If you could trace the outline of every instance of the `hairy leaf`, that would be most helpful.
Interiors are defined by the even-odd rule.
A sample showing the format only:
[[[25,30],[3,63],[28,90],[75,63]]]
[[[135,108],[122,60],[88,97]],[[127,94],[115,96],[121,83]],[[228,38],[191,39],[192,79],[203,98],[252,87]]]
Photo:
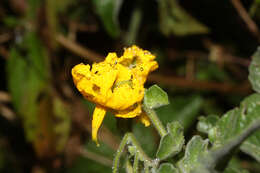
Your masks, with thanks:
[[[152,86],[148,89],[146,90],[144,98],[144,104],[151,109],[157,108],[165,105],[169,104],[168,96],[166,92],[162,90],[159,86],[155,85]]]
[[[184,143],[183,128],[178,122],[172,122],[167,125],[167,129],[168,133],[164,136],[161,139],[159,147],[157,153],[157,157],[161,160],[168,159],[166,158],[172,157],[180,152]]]
[[[239,135],[254,123],[260,121],[260,94],[253,94],[245,99],[241,104],[241,106],[232,110],[228,112],[217,122],[215,127],[214,127],[213,131],[214,132],[209,134],[209,138],[213,144],[213,147],[217,147],[222,145],[224,144],[230,139],[234,137]]]
[[[210,115],[206,117],[199,117],[199,121],[197,125],[197,127],[198,131],[202,132],[208,134],[206,133],[210,133],[210,131],[216,124],[219,119],[219,117],[215,115]]]
[[[252,57],[252,59],[251,63],[249,67],[249,77],[248,77],[253,89],[257,92],[259,93],[260,91],[260,48],[259,46],[257,50]]]
[[[188,143],[185,151],[185,155],[177,164],[178,167],[180,171],[184,173],[188,173],[192,171],[196,166],[199,162],[200,157],[208,152],[208,140],[204,140],[199,136],[193,136],[193,137]]]

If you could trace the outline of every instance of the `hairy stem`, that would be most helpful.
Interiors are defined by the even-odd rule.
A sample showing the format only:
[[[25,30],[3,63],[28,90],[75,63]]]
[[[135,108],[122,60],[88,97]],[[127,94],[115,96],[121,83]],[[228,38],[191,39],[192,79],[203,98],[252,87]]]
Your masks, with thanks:
[[[166,129],[165,128],[162,123],[158,117],[156,113],[153,109],[151,109],[143,104],[143,108],[145,112],[146,112],[152,123],[160,135],[162,137],[166,135],[167,133]]]
[[[135,154],[133,166],[133,171],[134,173],[138,173],[138,169],[139,159],[139,153],[138,152]]]
[[[113,173],[117,173],[118,171],[118,167],[120,162],[120,158],[123,152],[126,145],[129,144],[133,145],[135,149],[135,155],[137,155],[135,159],[137,159],[144,162],[144,164],[147,164],[149,166],[154,167],[158,165],[155,165],[153,161],[147,156],[139,144],[135,137],[132,133],[126,133],[121,142],[115,156],[112,169],[113,169]],[[135,172],[135,167],[134,170]],[[136,164],[138,164],[137,162]]]

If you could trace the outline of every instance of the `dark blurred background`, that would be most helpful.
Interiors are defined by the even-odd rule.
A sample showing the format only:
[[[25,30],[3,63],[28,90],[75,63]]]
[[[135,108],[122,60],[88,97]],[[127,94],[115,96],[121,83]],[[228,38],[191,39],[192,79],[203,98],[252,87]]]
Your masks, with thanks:
[[[97,172],[111,172],[111,167],[114,154],[124,133],[132,130],[148,155],[154,156],[160,138],[155,130],[151,127],[146,128],[141,124],[129,119],[116,119],[111,113],[106,117],[99,134],[101,146],[97,147],[91,139],[91,118],[94,105],[83,98],[74,86],[71,76],[71,68],[81,62],[90,64],[94,62],[102,61],[108,52],[115,52],[120,56],[125,47],[135,44],[156,54],[160,68],[150,75],[146,87],[156,83],[168,93],[171,104],[157,110],[159,116],[164,124],[174,120],[180,121],[184,127],[186,139],[197,133],[196,124],[199,116],[215,114],[220,116],[228,110],[238,105],[243,98],[252,92],[248,79],[248,67],[253,53],[257,48],[260,41],[260,32],[258,27],[260,23],[260,0],[198,0],[194,1],[184,0],[38,0],[1,0],[0,5],[0,120],[0,172],[27,172],[36,173],[59,172],[74,173]],[[242,153],[238,152],[236,156],[238,163],[252,172],[260,171],[259,165],[250,157]]]

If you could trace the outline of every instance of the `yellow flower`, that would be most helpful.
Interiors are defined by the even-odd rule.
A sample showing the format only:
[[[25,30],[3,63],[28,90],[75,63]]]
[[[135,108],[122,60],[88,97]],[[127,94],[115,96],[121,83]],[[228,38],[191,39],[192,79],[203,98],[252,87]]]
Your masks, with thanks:
[[[144,95],[144,84],[147,78],[148,74],[158,68],[158,63],[154,61],[155,57],[149,51],[143,50],[134,45],[133,46],[125,49],[123,55],[119,59],[115,53],[109,53],[104,61],[99,63],[94,63],[91,69],[90,65],[78,64],[72,70],[72,75],[74,83],[77,88],[87,100],[95,103],[96,107],[93,114],[92,125],[92,139],[97,143],[97,133],[107,111],[108,110],[114,113],[116,117],[125,118],[132,118],[137,117],[145,126],[149,126],[150,122],[146,114],[142,110],[141,105]]]

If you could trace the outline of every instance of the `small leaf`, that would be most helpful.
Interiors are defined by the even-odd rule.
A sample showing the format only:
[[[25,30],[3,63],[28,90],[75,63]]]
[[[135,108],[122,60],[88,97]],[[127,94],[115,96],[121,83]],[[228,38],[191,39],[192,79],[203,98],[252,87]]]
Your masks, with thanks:
[[[252,59],[251,63],[249,67],[249,77],[248,77],[253,89],[257,92],[260,93],[260,47],[258,47],[257,50],[252,57]]]
[[[178,169],[177,169],[170,163],[165,163],[161,164],[159,168],[156,172],[159,173],[178,173],[179,172]]]
[[[163,34],[167,36],[171,34],[174,34],[182,36],[186,35],[195,34],[204,34],[209,32],[209,29],[204,25],[200,23],[186,12],[177,2],[176,0],[166,0],[162,1],[158,1],[159,5],[160,20],[160,28]]]
[[[114,38],[119,36],[120,28],[119,30],[118,19],[118,15],[122,2],[122,0],[92,0],[93,4],[95,5],[97,14],[98,14],[101,19],[106,30],[110,35],[110,36],[114,37]]]
[[[152,109],[156,108],[169,104],[168,96],[166,92],[162,90],[159,86],[155,85],[152,86],[148,89],[145,91],[144,99],[144,103],[148,108]]]
[[[183,128],[178,122],[172,122],[167,125],[167,129],[168,133],[164,136],[161,139],[158,151],[157,152],[157,157],[161,160],[168,159],[166,158],[172,157],[180,152],[184,143]]]
[[[219,117],[215,115],[210,115],[206,117],[202,116],[204,117],[199,117],[199,121],[197,125],[198,132],[199,131],[203,133],[208,134],[210,130],[214,127],[219,119]]]
[[[188,143],[186,148],[185,155],[177,164],[178,167],[181,172],[188,173],[192,171],[196,166],[201,156],[207,153],[208,149],[208,140],[204,140],[199,136],[193,136],[193,137]]]

